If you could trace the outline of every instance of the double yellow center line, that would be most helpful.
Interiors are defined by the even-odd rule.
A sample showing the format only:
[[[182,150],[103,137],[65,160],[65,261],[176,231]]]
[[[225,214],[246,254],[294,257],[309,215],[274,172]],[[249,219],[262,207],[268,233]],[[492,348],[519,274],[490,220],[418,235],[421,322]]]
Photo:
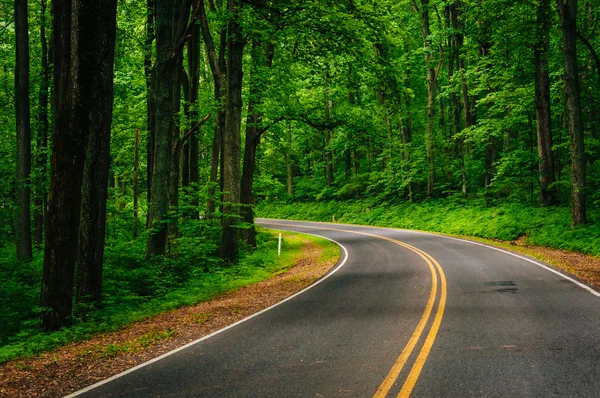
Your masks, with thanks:
[[[445,275],[441,266],[432,256],[417,248],[395,239],[365,232],[347,230],[328,227],[304,226],[293,224],[284,224],[278,223],[270,225],[276,225],[289,227],[310,228],[351,233],[373,237],[389,241],[412,251],[421,257],[429,267],[431,273],[432,283],[429,297],[425,309],[419,322],[411,337],[375,394],[373,398],[383,398],[387,396],[421,338],[432,316],[439,289],[440,293],[434,318],[426,338],[416,359],[397,397],[409,397],[418,379],[433,345],[443,318],[447,295],[447,285]],[[439,287],[438,284],[438,274],[439,276]]]

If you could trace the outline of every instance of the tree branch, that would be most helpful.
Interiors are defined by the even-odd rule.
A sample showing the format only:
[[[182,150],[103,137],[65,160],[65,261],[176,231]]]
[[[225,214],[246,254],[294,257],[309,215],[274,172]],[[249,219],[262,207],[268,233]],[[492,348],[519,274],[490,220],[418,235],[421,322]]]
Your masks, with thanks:
[[[195,133],[197,132],[202,125],[210,119],[211,115],[211,113],[209,113],[199,122],[195,125],[186,133],[184,135],[179,141],[177,146],[183,146],[188,139]]]
[[[200,0],[197,0],[194,6],[194,12],[192,16],[191,20],[185,29],[178,44],[173,50],[169,59],[174,60],[178,56],[187,42],[192,36],[191,32],[195,24],[199,17],[200,9]]]

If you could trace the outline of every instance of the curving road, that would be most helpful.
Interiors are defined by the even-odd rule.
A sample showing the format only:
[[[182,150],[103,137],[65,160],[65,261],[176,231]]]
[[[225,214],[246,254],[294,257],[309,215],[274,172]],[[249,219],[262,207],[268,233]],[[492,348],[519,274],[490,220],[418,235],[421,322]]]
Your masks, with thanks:
[[[259,223],[267,227],[315,234],[337,241],[343,248],[343,255],[337,267],[317,284],[289,300],[238,325],[136,369],[75,394],[87,397],[354,397],[417,396],[421,397],[580,396],[600,396],[600,293],[536,261],[477,243],[419,232],[345,225],[262,219]]]

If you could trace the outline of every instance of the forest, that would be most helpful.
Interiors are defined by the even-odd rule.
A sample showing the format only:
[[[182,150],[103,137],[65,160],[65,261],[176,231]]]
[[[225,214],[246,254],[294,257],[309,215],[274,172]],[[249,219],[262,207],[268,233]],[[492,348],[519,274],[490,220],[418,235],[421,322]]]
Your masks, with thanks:
[[[544,230],[542,243],[600,255],[600,232],[595,225],[600,204],[600,0],[293,0],[35,0],[0,1],[0,197],[0,361],[114,327],[115,317],[125,307],[143,314],[142,308],[173,308],[199,299],[182,293],[192,282],[219,285],[226,276],[261,267],[262,247],[273,247],[273,237],[255,226],[255,215],[384,224],[396,211],[404,217],[400,226],[511,240],[530,233],[523,225]],[[508,218],[505,232],[455,227],[490,211]],[[418,222],[432,215],[444,216],[444,222]],[[363,213],[363,219],[349,220],[349,213]]]

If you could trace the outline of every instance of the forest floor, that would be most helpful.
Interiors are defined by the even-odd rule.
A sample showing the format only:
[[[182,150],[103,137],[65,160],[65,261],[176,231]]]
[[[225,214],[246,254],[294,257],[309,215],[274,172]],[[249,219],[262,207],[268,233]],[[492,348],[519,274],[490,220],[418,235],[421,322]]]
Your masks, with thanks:
[[[71,344],[33,357],[13,361],[0,365],[0,397],[58,397],[78,390],[182,346],[227,326],[276,303],[309,285],[329,271],[339,258],[323,252],[327,250],[306,239],[301,253],[295,260],[293,266],[269,279],[240,289],[194,306],[180,308],[130,325],[119,331],[97,335],[88,340]]]

